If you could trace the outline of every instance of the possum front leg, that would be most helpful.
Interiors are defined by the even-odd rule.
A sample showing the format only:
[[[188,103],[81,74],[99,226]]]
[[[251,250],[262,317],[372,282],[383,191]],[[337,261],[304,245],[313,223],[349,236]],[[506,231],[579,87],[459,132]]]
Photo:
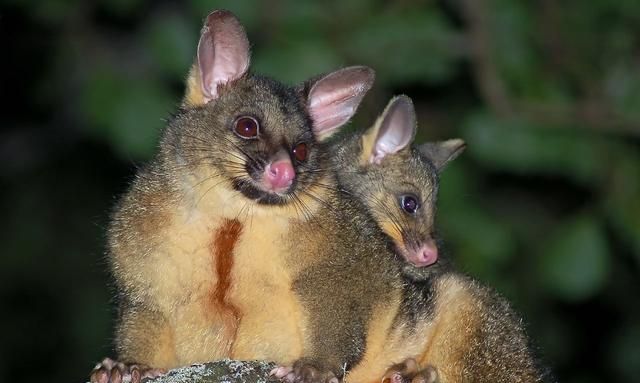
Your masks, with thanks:
[[[286,383],[338,383],[349,363],[354,357],[349,351],[344,352],[350,348],[343,346],[349,343],[348,338],[336,337],[332,337],[333,334],[326,332],[325,343],[319,339],[311,343],[315,345],[311,350],[307,351],[306,356],[298,359],[291,365],[280,366],[272,370],[271,374]],[[364,334],[357,336],[357,339],[364,339]],[[346,335],[351,334],[347,331],[342,332]],[[336,325],[336,329],[342,327]]]
[[[360,267],[366,260],[356,259],[331,260],[335,263],[319,264],[299,275],[294,287],[300,298],[308,315],[304,326],[307,339],[303,353],[293,364],[274,370],[274,375],[289,383],[293,381],[297,383],[336,383],[351,368],[360,363],[367,345],[368,328],[375,315],[376,306],[381,302],[394,302],[393,288],[389,285],[372,282],[368,271],[372,267]],[[384,312],[395,312],[392,304]],[[344,281],[349,281],[349,288],[344,287]]]
[[[121,304],[121,312],[116,334],[116,348],[118,356],[118,361],[107,358],[97,364],[91,373],[90,378],[91,383],[119,383],[124,381],[136,383],[147,377],[154,377],[164,374],[166,370],[177,365],[177,360],[173,338],[173,331],[168,322],[160,312],[149,309],[141,305],[125,302]]]

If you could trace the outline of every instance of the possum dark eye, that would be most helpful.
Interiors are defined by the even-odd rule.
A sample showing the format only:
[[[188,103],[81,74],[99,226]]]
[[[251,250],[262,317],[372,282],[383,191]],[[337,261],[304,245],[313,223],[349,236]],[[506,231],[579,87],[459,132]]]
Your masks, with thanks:
[[[257,137],[259,133],[259,125],[256,119],[250,117],[244,116],[236,119],[234,125],[234,130],[236,134],[242,138],[247,139],[252,139]]]
[[[420,207],[420,204],[417,197],[416,196],[411,194],[409,194],[401,196],[400,201],[400,205],[403,210],[407,213],[412,215],[415,214]]]
[[[301,162],[306,160],[308,155],[307,145],[304,143],[299,143],[292,149],[292,153],[296,159],[296,160]]]

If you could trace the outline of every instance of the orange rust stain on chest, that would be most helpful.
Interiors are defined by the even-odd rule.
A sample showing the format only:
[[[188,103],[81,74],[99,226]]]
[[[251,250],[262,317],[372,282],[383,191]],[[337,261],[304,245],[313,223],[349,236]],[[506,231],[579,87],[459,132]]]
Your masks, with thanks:
[[[220,317],[224,325],[224,331],[228,349],[230,350],[234,342],[240,317],[239,310],[232,303],[228,301],[227,296],[231,286],[232,278],[232,272],[234,261],[234,249],[239,239],[242,230],[242,226],[240,222],[236,220],[226,220],[214,233],[210,248],[213,259],[213,265],[217,278],[217,283],[213,286],[211,296],[211,310]]]

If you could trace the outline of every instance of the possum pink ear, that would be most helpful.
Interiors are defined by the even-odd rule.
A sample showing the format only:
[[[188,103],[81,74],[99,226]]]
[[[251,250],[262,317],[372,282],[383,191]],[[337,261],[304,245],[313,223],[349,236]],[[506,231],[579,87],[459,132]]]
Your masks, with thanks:
[[[237,19],[230,11],[218,10],[209,14],[203,27],[198,47],[197,58],[199,81],[200,89],[202,93],[202,103],[206,103],[219,97],[219,86],[239,78],[247,72],[250,60],[249,43],[245,31]]]
[[[373,85],[375,74],[372,69],[362,66],[355,66],[339,70],[322,77],[313,84],[307,96],[307,104],[310,115],[313,121],[313,131],[320,142],[332,135],[354,115],[365,94]]]
[[[409,147],[415,136],[416,130],[416,117],[414,108],[411,99],[405,95],[401,95],[394,98],[389,102],[383,113],[379,118],[375,125],[365,135],[365,141],[368,141],[368,145],[363,146],[367,149],[364,154],[368,156],[368,162],[378,164],[387,156],[398,152]],[[375,137],[373,141],[370,140]]]

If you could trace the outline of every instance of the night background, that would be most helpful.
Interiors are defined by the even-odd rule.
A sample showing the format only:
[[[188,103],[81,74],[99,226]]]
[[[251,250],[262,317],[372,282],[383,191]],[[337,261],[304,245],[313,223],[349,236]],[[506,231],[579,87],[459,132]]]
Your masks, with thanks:
[[[233,10],[247,30],[253,51],[252,70],[292,84],[318,73],[360,63],[376,69],[378,79],[351,126],[361,128],[370,125],[392,95],[404,92],[415,100],[420,128],[418,141],[463,137],[469,147],[442,174],[438,219],[441,235],[459,267],[499,290],[524,315],[530,335],[561,382],[636,382],[640,373],[640,2],[636,0],[550,0],[298,1],[184,1],[180,6],[168,1],[0,0],[0,90],[2,94],[0,126],[0,223],[0,382],[81,383],[97,361],[111,353],[113,295],[104,258],[106,229],[109,211],[140,165],[153,154],[163,122],[178,105],[204,17],[216,7]]]

